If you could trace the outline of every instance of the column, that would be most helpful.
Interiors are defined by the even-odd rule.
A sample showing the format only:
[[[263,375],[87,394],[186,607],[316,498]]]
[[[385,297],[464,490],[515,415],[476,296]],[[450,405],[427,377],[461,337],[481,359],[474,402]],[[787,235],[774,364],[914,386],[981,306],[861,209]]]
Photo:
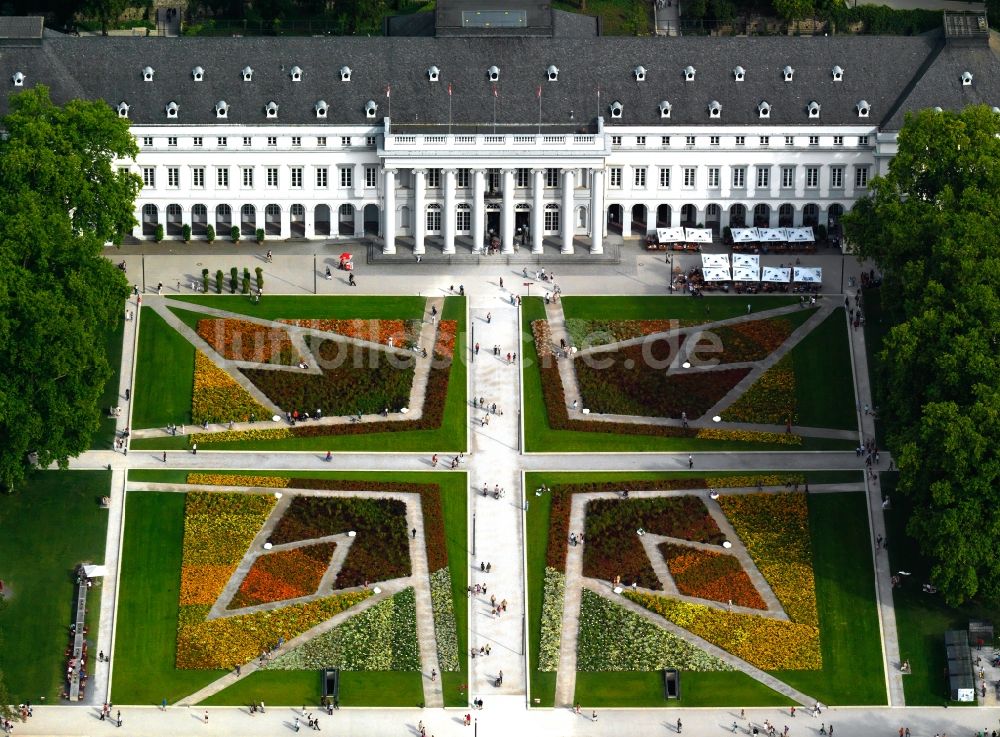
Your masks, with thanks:
[[[290,239],[291,235],[290,221],[291,215],[290,210],[291,204],[280,204],[279,221],[279,238],[282,240]],[[331,220],[331,234],[336,232],[332,229],[336,224]],[[212,223],[213,213],[209,212],[209,222]],[[333,217],[331,209],[331,219]]]
[[[532,169],[533,179],[533,199],[531,233],[532,239],[532,253],[538,254],[543,253],[544,215],[544,199],[545,169]]]
[[[304,211],[304,239],[311,239],[315,238],[315,218],[314,207],[306,205]]]
[[[364,238],[364,205],[362,200],[358,200],[361,204],[354,207],[354,238]]]
[[[562,206],[560,216],[562,239],[561,254],[572,254],[574,250],[573,245],[573,236],[575,228],[574,216],[575,170],[566,168],[563,172]]]
[[[477,252],[483,249],[485,237],[485,169],[474,169],[472,173],[474,178],[472,225],[473,252]]]
[[[591,235],[592,241],[590,254],[602,254],[604,229],[606,218],[604,211],[604,169],[593,169],[591,179]]]
[[[359,163],[353,166],[352,181],[353,179],[353,195],[356,200],[361,201],[364,197],[365,180],[364,179],[364,165]]]
[[[384,172],[383,191],[383,254],[396,254],[395,240],[396,235],[395,196],[395,170],[387,168]]]
[[[413,189],[414,193],[413,204],[413,221],[414,255],[420,255],[425,253],[425,229],[426,225],[425,202],[425,191],[426,169],[415,169],[413,171]]]
[[[444,241],[443,254],[452,254],[456,252],[455,240],[456,208],[455,196],[456,180],[456,171],[450,168],[443,171],[444,181],[444,196],[443,229]]]
[[[514,187],[514,170],[505,168],[502,172],[502,206],[501,223],[502,253],[506,254],[513,253],[514,221],[514,205],[513,201]]]

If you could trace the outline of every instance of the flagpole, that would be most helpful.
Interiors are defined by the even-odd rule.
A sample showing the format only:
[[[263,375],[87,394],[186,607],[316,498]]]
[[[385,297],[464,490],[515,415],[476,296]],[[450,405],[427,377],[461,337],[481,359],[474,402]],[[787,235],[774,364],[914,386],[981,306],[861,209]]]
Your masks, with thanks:
[[[451,135],[452,131],[452,86],[450,82],[448,86],[449,108],[449,121],[448,134]]]
[[[495,86],[493,88],[494,103],[493,101],[493,134],[496,134],[496,114],[497,94],[497,90]]]
[[[387,84],[386,92],[387,102],[387,108],[388,116],[391,121],[391,84]]]
[[[538,100],[538,134],[541,135],[542,113],[542,107],[541,88],[539,85],[537,94]]]

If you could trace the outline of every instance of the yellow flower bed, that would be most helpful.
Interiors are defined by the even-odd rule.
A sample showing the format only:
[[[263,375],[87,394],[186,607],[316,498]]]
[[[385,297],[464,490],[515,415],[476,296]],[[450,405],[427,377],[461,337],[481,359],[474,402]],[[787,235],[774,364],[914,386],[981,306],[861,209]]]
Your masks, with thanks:
[[[766,474],[765,475],[706,477],[705,482],[710,488],[752,488],[760,485],[766,487],[781,486],[789,484],[800,484],[806,482],[803,474]]]
[[[236,474],[231,475],[221,474],[189,473],[186,483],[191,484],[270,488],[286,488],[289,483],[289,479],[285,477]]]
[[[657,614],[763,670],[819,670],[822,666],[819,631],[816,626],[727,611],[648,594],[625,591],[626,597]]]
[[[794,622],[818,626],[814,573],[812,564],[807,497],[802,493],[722,495],[719,504],[788,615]]]
[[[292,433],[286,428],[278,427],[269,429],[238,431],[224,431],[213,433],[201,433],[189,435],[189,444],[197,443],[203,445],[228,442],[262,440],[279,440],[292,437]]]
[[[788,445],[802,445],[802,440],[801,436],[789,433],[781,433],[757,431],[706,428],[697,430],[696,437],[701,439],[726,440],[746,442],[769,443]]]
[[[225,587],[235,568],[231,565],[183,565],[181,569],[180,603],[182,607],[194,605],[206,605],[210,607],[214,604]]]
[[[258,402],[231,376],[200,352],[196,352],[192,401],[192,420],[196,425],[205,422],[249,421],[251,415],[260,420],[271,417],[273,413]]]
[[[790,352],[768,370],[762,374],[756,382],[728,408],[722,412],[723,419],[727,421],[784,425],[791,418],[792,424],[797,424],[796,405],[796,378]]]
[[[252,661],[264,650],[273,648],[281,638],[287,641],[343,611],[355,606],[373,594],[370,590],[335,595],[303,604],[294,605],[278,609],[181,625],[178,630],[176,658],[176,667],[180,669],[204,669],[229,668]]]

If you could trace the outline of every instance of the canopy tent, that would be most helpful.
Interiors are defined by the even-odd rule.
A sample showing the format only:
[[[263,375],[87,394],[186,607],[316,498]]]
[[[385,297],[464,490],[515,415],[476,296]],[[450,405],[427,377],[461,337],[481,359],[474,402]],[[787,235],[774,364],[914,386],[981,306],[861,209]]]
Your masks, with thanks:
[[[103,577],[107,575],[107,567],[103,565],[96,565],[88,564],[83,566],[83,572],[86,578],[90,578]]]
[[[768,267],[766,266],[762,269],[761,281],[773,283],[789,283],[791,276],[791,268]]]
[[[788,241],[798,243],[815,241],[812,228],[810,227],[804,227],[800,228],[796,228],[788,229]]]
[[[657,239],[658,243],[673,243],[685,241],[685,232],[684,228],[678,227],[674,227],[670,228],[657,228],[656,231]]]
[[[732,281],[732,276],[730,270],[728,267],[703,267],[703,277],[705,282]]]
[[[723,268],[728,269],[730,265],[728,254],[702,254],[702,265],[703,269],[710,268]]]
[[[794,267],[793,274],[793,282],[820,284],[822,281],[822,267]]]
[[[685,241],[693,243],[712,243],[712,231],[709,229],[687,228],[685,230]]]
[[[758,228],[759,240],[762,242],[783,242],[787,239],[786,234],[784,229],[776,228]]]
[[[759,241],[759,236],[757,228],[732,228],[731,231],[732,239],[734,243],[750,243]]]
[[[742,267],[751,268],[760,270],[760,259],[759,255],[743,254],[733,254],[732,258],[733,268]]]
[[[733,281],[760,281],[760,269],[746,266],[734,266],[733,271]]]

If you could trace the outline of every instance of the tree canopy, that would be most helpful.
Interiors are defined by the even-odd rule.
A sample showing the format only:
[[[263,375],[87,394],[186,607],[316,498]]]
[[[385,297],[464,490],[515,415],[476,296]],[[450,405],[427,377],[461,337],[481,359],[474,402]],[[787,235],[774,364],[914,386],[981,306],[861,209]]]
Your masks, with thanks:
[[[35,451],[42,466],[56,462],[65,467],[69,457],[88,449],[100,420],[99,399],[111,371],[105,353],[105,335],[123,316],[128,287],[124,274],[102,255],[106,242],[118,242],[134,224],[133,204],[141,183],[136,176],[113,167],[113,160],[134,158],[139,151],[126,123],[104,102],[75,100],[60,108],[52,103],[46,88],[39,86],[11,97],[10,112],[0,123],[5,135],[0,141],[0,377],[0,481],[10,489],[26,475],[28,454]]]
[[[874,261],[883,274],[882,301],[891,323],[879,358],[876,377],[880,414],[900,471],[898,492],[910,497],[914,511],[906,528],[932,563],[931,579],[953,605],[974,597],[1000,602],[1000,554],[993,543],[1000,527],[1000,235],[1000,116],[984,105],[957,112],[925,111],[908,117],[898,137],[899,150],[886,176],[872,180],[870,198],[860,201],[845,220],[845,231],[862,258]]]

